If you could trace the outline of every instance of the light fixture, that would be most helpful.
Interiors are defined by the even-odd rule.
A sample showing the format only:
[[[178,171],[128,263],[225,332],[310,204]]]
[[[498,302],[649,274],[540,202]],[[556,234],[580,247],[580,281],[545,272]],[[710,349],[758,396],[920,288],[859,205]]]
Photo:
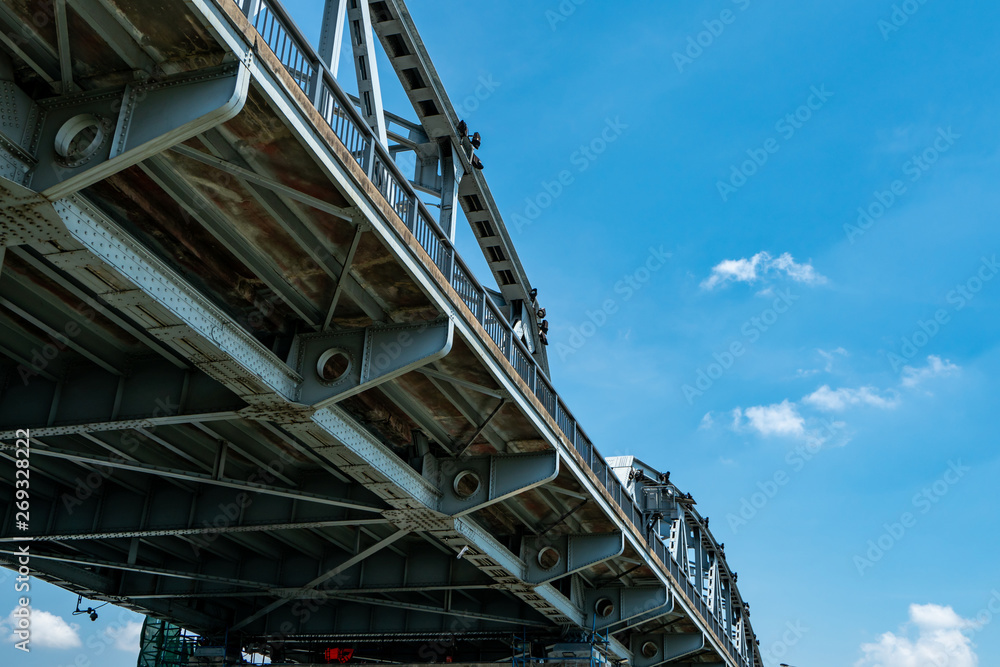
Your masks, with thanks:
[[[537,288],[534,288],[530,290],[529,295],[530,299],[533,301],[536,299],[538,292]]]
[[[468,552],[470,548],[468,545],[464,545],[457,555],[455,559],[462,559],[464,555]]]
[[[477,155],[473,155],[470,160],[471,165],[478,170],[484,170],[484,165],[480,159]]]
[[[98,620],[98,614],[96,610],[108,604],[107,602],[95,608],[89,607],[85,609],[80,609],[80,605],[83,599],[82,595],[78,595],[78,600],[76,605],[76,609],[72,612],[72,615],[88,615],[92,622]]]
[[[547,320],[543,320],[540,327],[540,331],[543,333],[547,333],[549,329],[549,324]]]
[[[479,149],[481,145],[481,136],[479,132],[475,132],[470,138],[471,145],[476,149]]]
[[[546,316],[546,309],[544,308],[539,308],[537,312],[537,317],[540,319],[544,319]]]
[[[460,121],[457,127],[457,132],[461,138],[461,136],[466,136],[468,131],[468,126],[465,120],[460,120]]]

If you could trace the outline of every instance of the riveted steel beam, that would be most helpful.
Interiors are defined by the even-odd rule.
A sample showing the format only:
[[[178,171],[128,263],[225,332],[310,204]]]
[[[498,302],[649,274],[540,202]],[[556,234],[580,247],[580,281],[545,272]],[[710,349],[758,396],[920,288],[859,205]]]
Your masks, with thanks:
[[[371,512],[381,512],[382,508],[334,497],[250,482],[225,479],[216,479],[210,474],[182,471],[172,468],[112,458],[78,454],[73,452],[49,448],[37,448],[32,451],[34,456],[56,458],[99,466],[125,470],[204,484],[245,490],[251,492],[288,498],[309,502]],[[13,449],[8,445],[0,445],[0,449]]]
[[[526,565],[524,579],[527,583],[536,584],[546,583],[584,569],[620,555],[624,552],[624,535],[621,531],[603,534],[564,535],[553,537],[524,537],[521,548],[521,557]]]
[[[11,382],[4,391],[4,400],[0,406],[0,439],[11,439],[16,428],[32,428],[34,437],[149,427],[158,425],[235,418],[247,404],[220,384],[200,371],[180,369],[160,358],[133,361],[126,376],[95,367],[76,367],[69,370],[61,389],[58,405],[50,407],[50,401],[44,398],[55,396],[58,383],[37,375],[30,369],[25,369],[24,382]]]
[[[14,54],[25,62],[40,76],[47,82],[55,86],[60,77],[60,63],[58,55],[47,42],[40,37],[29,25],[22,20],[8,4],[0,2],[0,39]]]
[[[205,70],[173,75],[157,82],[141,83],[114,89],[82,92],[62,96],[39,103],[44,116],[37,139],[39,161],[31,177],[31,187],[53,201],[67,196],[232,118],[242,109],[248,93],[250,77],[246,63],[234,62]],[[93,137],[89,144],[73,141],[87,130]]]
[[[469,457],[441,462],[439,472],[441,499],[438,508],[441,512],[456,517],[466,515],[490,505],[512,497],[553,480],[559,473],[559,453],[552,450],[544,452],[483,457]]]
[[[398,530],[348,559],[305,584],[301,589],[306,590],[315,588],[345,571],[360,563],[373,554],[390,545],[394,542],[407,535],[410,531],[404,530]],[[289,599],[279,599],[269,604],[247,617],[234,624],[230,629],[238,630],[289,602]]]
[[[390,380],[447,355],[451,349],[454,333],[454,325],[450,318],[429,323],[374,326],[356,330],[335,331],[298,335],[293,343],[289,361],[303,379],[297,399],[318,409]]]
[[[675,662],[703,651],[706,647],[705,636],[701,633],[681,633],[677,634],[632,635],[631,648],[634,658],[633,667],[652,667]]]
[[[586,590],[584,596],[584,608],[587,613],[587,620],[591,627],[603,629],[657,612],[662,613],[672,607],[668,590],[663,586],[617,586]]]
[[[144,51],[140,45],[120,22],[121,18],[119,12],[111,11],[103,0],[69,0],[69,4],[84,20],[111,48],[132,70],[152,71],[157,62]]]

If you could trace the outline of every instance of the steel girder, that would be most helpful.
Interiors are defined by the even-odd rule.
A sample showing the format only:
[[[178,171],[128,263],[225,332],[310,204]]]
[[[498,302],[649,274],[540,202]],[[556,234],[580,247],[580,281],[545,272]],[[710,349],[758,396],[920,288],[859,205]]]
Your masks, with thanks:
[[[55,381],[39,376],[35,367],[21,367],[9,371],[14,375],[3,392],[4,400],[0,406],[0,440],[14,439],[15,428],[31,428],[34,437],[154,427],[158,425],[232,419],[247,405],[224,386],[196,369],[181,369],[161,358],[131,361],[122,375],[98,367],[81,365],[70,368]]]
[[[541,367],[548,373],[546,346],[540,343],[535,303],[531,296],[532,288],[499,210],[481,170],[472,166],[472,148],[468,137],[458,132],[459,118],[440,80],[412,19],[402,1],[389,0],[381,5],[385,14],[373,17],[373,25],[385,52],[429,137],[433,140],[443,139],[450,144],[450,159],[442,160],[442,171],[450,178],[449,187],[442,198],[442,216],[446,216],[444,205],[454,206],[454,198],[458,199],[469,221],[506,303],[524,303],[521,316],[526,324],[526,334],[534,340],[534,357]],[[487,253],[486,247],[502,247],[502,255],[496,258]],[[500,275],[505,269],[513,278],[513,283]],[[477,223],[485,223],[486,234],[479,232]],[[464,175],[457,177],[458,166]]]
[[[318,493],[280,487],[255,482],[232,480],[210,474],[191,471],[181,471],[174,467],[160,466],[125,460],[120,457],[102,457],[49,448],[33,450],[33,456],[56,458],[90,464],[94,466],[112,468],[208,485],[242,490],[251,493],[288,498],[303,501],[376,513],[382,511],[379,507]],[[4,445],[2,449],[14,449]]]
[[[84,20],[112,49],[131,69],[150,72],[161,59],[157,58],[143,50],[141,43],[123,23],[123,17],[109,6],[106,0],[67,0],[68,3]]]
[[[668,589],[662,586],[614,586],[587,590],[584,595],[584,607],[587,611],[588,622],[596,629],[614,628],[614,632],[637,624],[659,615],[663,615],[672,612],[673,606]]]
[[[647,513],[659,512],[665,517],[659,529],[667,541],[669,551],[680,565],[682,572],[697,591],[707,590],[706,608],[717,618],[723,632],[730,636],[736,635],[735,644],[739,650],[745,651],[748,647],[744,620],[748,612],[735,584],[735,576],[730,572],[722,547],[707,528],[707,520],[702,519],[693,508],[693,500],[685,497],[674,485],[656,485],[656,490],[650,493],[637,489],[637,497],[643,497]]]
[[[706,649],[705,635],[701,633],[680,633],[672,634],[635,635],[631,639],[631,647],[633,656],[632,667],[654,667],[679,661],[699,653]]]
[[[622,554],[625,546],[624,535],[621,531],[605,534],[564,535],[553,537],[540,537],[526,538],[522,541],[521,556],[526,565],[524,581],[537,584],[550,582]]]
[[[32,188],[52,200],[59,199],[95,183],[237,115],[246,100],[250,78],[246,63],[233,62],[216,68],[170,76],[160,81],[130,85],[120,89],[74,93],[40,102],[38,124],[31,149],[39,158],[29,178]],[[75,134],[90,126],[97,133],[90,145],[81,149],[74,148],[68,142]]]
[[[545,452],[499,456],[459,458],[439,463],[439,485],[440,497],[437,508],[441,513],[456,517],[465,516],[488,506],[554,480],[559,472],[559,453],[553,450]]]
[[[289,357],[290,363],[304,380],[298,391],[298,400],[318,409],[388,381],[447,355],[452,347],[454,328],[450,318],[433,322],[376,326],[362,329],[299,335],[294,340]],[[346,366],[337,377],[324,378],[318,371],[334,358],[339,358]]]
[[[205,537],[191,539],[193,555],[197,557],[198,545],[207,549],[220,533],[283,530],[282,526],[317,524],[358,526],[384,524],[387,520],[368,511],[323,503],[304,501],[299,498],[261,494],[241,488],[215,487],[187,488],[155,482],[141,490],[132,491],[114,484],[116,478],[110,475],[89,479],[84,474],[66,486],[51,484],[47,496],[38,495],[32,509],[32,531],[13,533],[13,526],[6,526],[0,534],[0,542],[17,541],[17,534],[31,540],[51,542],[89,539],[200,535]],[[341,489],[341,498],[365,495],[360,485],[350,484]],[[101,485],[102,502],[96,502]]]

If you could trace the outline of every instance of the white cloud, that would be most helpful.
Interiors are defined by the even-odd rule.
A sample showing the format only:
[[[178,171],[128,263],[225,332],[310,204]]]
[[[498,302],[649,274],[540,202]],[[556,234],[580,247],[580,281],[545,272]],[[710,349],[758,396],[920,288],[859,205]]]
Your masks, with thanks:
[[[701,283],[701,288],[710,290],[728,281],[753,283],[760,277],[769,273],[783,273],[792,280],[809,284],[825,283],[827,279],[818,273],[810,263],[797,264],[789,253],[785,253],[774,259],[768,252],[762,251],[748,259],[724,260],[712,268],[711,275]]]
[[[80,647],[82,643],[78,632],[79,628],[78,624],[71,624],[61,617],[46,611],[32,609],[30,617],[31,631],[31,648],[42,648],[65,649]],[[14,610],[0,624],[3,640],[9,643],[14,643],[20,640],[12,633],[15,626]]]
[[[939,357],[934,355],[929,355],[927,365],[921,368],[915,368],[911,366],[905,366],[902,371],[902,386],[911,388],[920,385],[925,380],[944,375],[950,375],[960,370],[961,368],[947,360],[943,360]]]
[[[139,647],[142,628],[142,623],[138,621],[129,621],[121,625],[117,625],[107,628],[104,633],[112,642],[116,649],[128,652],[135,652]]]
[[[764,436],[776,435],[789,436],[800,436],[805,433],[804,420],[798,413],[795,404],[790,402],[786,399],[781,403],[768,406],[755,406],[742,411],[738,408],[733,411],[734,420],[733,427],[738,430],[743,427],[742,417],[746,418],[749,427]]]
[[[833,365],[836,355],[846,357],[850,355],[843,347],[839,347],[829,352],[822,349],[817,350],[820,355],[828,361],[824,369],[827,373],[832,372]]]
[[[868,386],[855,389],[847,388],[841,388],[833,390],[827,385],[823,385],[817,390],[803,398],[803,402],[825,411],[841,411],[849,406],[860,405],[866,405],[883,409],[895,408],[900,403],[898,394],[891,392],[886,396],[881,395],[876,388]]]
[[[799,264],[795,262],[790,254],[786,252],[771,262],[768,268],[778,271],[784,271],[792,280],[809,284],[826,282],[826,278],[818,273],[810,263]]]
[[[865,656],[855,663],[855,667],[976,667],[979,659],[972,649],[972,641],[962,630],[975,628],[973,623],[958,616],[952,608],[931,604],[924,605],[912,604],[909,609],[909,622],[898,635],[892,632],[886,632],[879,637],[877,642],[862,644],[861,649]],[[916,630],[916,639],[912,638],[913,630]]]
[[[703,417],[701,421],[699,426],[699,430],[706,430],[711,429],[714,424],[714,420],[711,412],[707,412]]]

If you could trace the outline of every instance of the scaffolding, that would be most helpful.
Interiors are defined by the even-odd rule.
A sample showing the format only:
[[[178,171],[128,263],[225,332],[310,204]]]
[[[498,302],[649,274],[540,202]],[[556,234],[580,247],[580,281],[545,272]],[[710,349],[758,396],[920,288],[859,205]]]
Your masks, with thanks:
[[[197,637],[188,633],[182,628],[169,622],[151,617],[146,617],[142,629],[140,650],[137,667],[188,667],[194,654]]]
[[[524,636],[514,637],[512,667],[534,667],[544,664],[554,667],[607,667],[609,663],[609,642],[607,633],[602,635],[599,631],[594,630],[583,634],[575,640],[570,639],[545,646],[545,656],[533,656],[533,643]]]

